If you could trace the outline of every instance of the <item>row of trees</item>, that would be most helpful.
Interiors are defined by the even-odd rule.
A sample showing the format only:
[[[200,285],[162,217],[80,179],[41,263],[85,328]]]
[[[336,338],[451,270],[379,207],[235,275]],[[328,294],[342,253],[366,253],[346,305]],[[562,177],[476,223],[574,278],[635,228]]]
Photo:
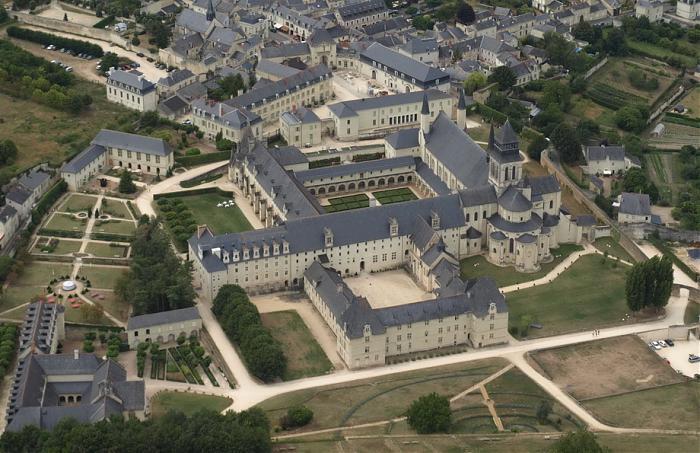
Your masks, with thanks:
[[[280,345],[263,325],[257,308],[249,299],[246,293],[239,285],[223,285],[214,299],[212,309],[223,329],[232,341],[238,344],[251,373],[262,380],[267,381],[283,376],[286,370],[287,360]]]
[[[673,283],[673,269],[671,260],[665,256],[661,258],[656,256],[646,261],[635,264],[627,275],[626,286],[626,299],[628,307],[633,311],[637,311],[649,307],[654,307],[657,311],[667,305],[670,296]]]
[[[263,411],[255,408],[238,413],[229,410],[225,415],[212,411],[200,411],[189,417],[179,412],[171,412],[163,416],[142,421],[134,418],[126,420],[119,416],[112,416],[110,419],[93,424],[81,424],[72,419],[65,419],[58,423],[52,431],[44,431],[33,425],[28,425],[20,431],[14,432],[5,431],[0,439],[0,451],[22,453],[56,452],[60,451],[91,452],[116,451],[127,453],[134,453],[147,451],[160,452],[193,452],[267,453],[272,449],[269,431],[269,423]]]
[[[700,230],[700,148],[691,145],[687,145],[682,148],[680,153],[681,169],[681,175],[688,184],[680,193],[676,206],[672,212],[673,217],[680,222],[682,228],[690,230]]]
[[[129,270],[118,280],[115,290],[118,296],[132,304],[135,315],[160,312],[194,306],[195,293],[192,286],[191,263],[187,261],[182,262],[175,254],[165,233],[156,220],[152,220],[144,215],[140,220],[132,245],[132,258]]]
[[[92,104],[92,98],[71,88],[75,78],[59,66],[50,63],[42,58],[37,57],[6,40],[1,40],[0,45],[0,91],[14,97],[25,99],[32,99],[36,102],[47,105],[52,108],[73,113],[78,113]]]
[[[103,56],[104,52],[100,46],[89,42],[67,38],[29,29],[22,28],[15,26],[9,26],[6,33],[11,37],[37,43],[45,46],[51,44],[59,48],[63,48],[79,53],[84,53],[98,58]]]

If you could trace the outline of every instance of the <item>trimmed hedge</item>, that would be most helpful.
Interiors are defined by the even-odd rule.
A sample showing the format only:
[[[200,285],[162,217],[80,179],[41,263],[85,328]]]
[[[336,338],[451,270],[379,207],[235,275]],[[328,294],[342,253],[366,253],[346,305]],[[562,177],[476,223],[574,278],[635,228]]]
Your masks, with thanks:
[[[222,151],[218,152],[189,156],[176,156],[174,161],[184,166],[193,166],[207,164],[225,160],[229,159],[230,155],[230,151]]]
[[[687,117],[687,116],[669,112],[665,114],[664,121],[696,128],[700,128],[700,119]]]
[[[7,28],[8,36],[15,38],[37,43],[45,46],[46,45],[52,44],[59,48],[64,48],[79,53],[85,53],[94,57],[101,58],[104,54],[103,49],[99,46],[89,42],[66,38],[38,31],[26,29],[15,26],[11,26]]]
[[[50,229],[43,228],[39,230],[39,235],[49,236],[53,236],[71,238],[82,238],[85,232],[79,231],[58,230]]]
[[[378,153],[358,154],[353,156],[352,159],[353,162],[361,162],[381,159],[385,157],[385,153],[381,152],[376,152]]]
[[[309,169],[331,166],[340,164],[341,160],[340,157],[331,157],[333,158],[329,158],[312,161],[309,162]]]
[[[67,190],[68,186],[65,180],[61,179],[51,188],[45,194],[36,205],[31,214],[32,223],[37,226],[41,221],[43,217],[49,209]]]
[[[234,193],[229,191],[224,191],[217,187],[209,187],[205,188],[202,188],[185,191],[175,192],[162,193],[153,195],[154,201],[163,198],[174,198],[187,196],[192,195],[204,194],[209,193],[218,193],[223,196],[234,198]]]
[[[0,326],[0,377],[4,377],[11,368],[12,362],[16,351],[17,345],[18,327],[11,324],[4,324]]]
[[[93,25],[93,28],[104,29],[105,27],[110,25],[114,23],[116,19],[114,15],[110,15],[102,19]]]
[[[500,123],[504,123],[508,118],[506,115],[490,107],[480,103],[476,103],[476,110],[478,114],[479,114],[487,120],[494,120]]]
[[[99,240],[117,242],[130,242],[134,239],[133,236],[123,235],[111,233],[93,232],[90,238]]]
[[[184,188],[188,188],[207,183],[215,180],[220,178],[224,174],[219,172],[214,173],[201,175],[197,177],[186,180],[180,182],[180,186]]]

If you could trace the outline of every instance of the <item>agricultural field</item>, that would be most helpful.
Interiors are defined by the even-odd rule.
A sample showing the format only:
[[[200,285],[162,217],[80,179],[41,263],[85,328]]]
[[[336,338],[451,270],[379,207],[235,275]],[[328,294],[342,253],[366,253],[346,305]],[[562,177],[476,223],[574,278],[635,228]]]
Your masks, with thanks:
[[[283,351],[288,363],[285,373],[282,377],[284,381],[325,374],[332,370],[332,364],[299,315],[296,311],[280,311],[282,312],[262,313],[261,318],[263,326],[267,328],[275,339],[281,343]]]
[[[671,56],[679,59],[687,68],[694,68],[698,62],[697,58],[682,54],[676,53],[669,49],[656,45],[652,43],[639,41],[628,39],[627,44],[630,49],[634,51],[638,51],[661,59]]]
[[[327,213],[337,212],[354,209],[369,207],[369,198],[365,193],[359,194],[346,196],[333,198],[328,199],[329,205],[323,206]]]
[[[674,122],[667,122],[670,117],[667,113],[662,121],[665,126],[663,131],[659,137],[649,137],[648,140],[649,145],[660,149],[673,150],[678,150],[687,145],[697,145],[700,141],[700,120],[693,120],[689,119],[685,124],[678,124]],[[692,120],[694,125],[689,125]]]
[[[404,187],[405,188],[392,189],[381,191],[371,193],[377,200],[381,205],[389,204],[393,203],[409,201],[418,199],[414,192],[410,188]]]
[[[598,104],[609,109],[616,110],[626,105],[643,105],[652,106],[666,90],[671,86],[678,74],[676,70],[664,65],[654,66],[646,60],[639,58],[611,58],[608,63],[593,76],[589,82],[586,92],[586,96]]]
[[[661,200],[666,200],[671,203],[675,203],[678,195],[683,189],[686,183],[681,174],[681,162],[679,153],[669,152],[649,152],[644,155],[647,164],[646,169],[650,177],[659,190]]]

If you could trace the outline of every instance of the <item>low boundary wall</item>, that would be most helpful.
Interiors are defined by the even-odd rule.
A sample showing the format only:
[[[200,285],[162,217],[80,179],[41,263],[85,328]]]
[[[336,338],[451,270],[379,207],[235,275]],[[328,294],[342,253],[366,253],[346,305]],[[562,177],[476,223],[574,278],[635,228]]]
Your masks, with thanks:
[[[43,28],[54,31],[66,33],[89,39],[95,39],[109,43],[131,50],[131,43],[116,32],[92,27],[88,27],[83,25],[21,12],[11,12],[11,16],[16,19],[19,23]]]

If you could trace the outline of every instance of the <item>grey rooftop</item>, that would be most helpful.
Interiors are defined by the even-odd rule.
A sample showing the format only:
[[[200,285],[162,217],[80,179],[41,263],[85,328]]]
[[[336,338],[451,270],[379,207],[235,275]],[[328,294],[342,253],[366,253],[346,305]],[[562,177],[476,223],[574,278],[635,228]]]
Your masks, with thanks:
[[[161,325],[185,322],[197,320],[201,319],[198,311],[196,307],[185,308],[130,317],[127,324],[127,330],[132,330],[146,328]]]

